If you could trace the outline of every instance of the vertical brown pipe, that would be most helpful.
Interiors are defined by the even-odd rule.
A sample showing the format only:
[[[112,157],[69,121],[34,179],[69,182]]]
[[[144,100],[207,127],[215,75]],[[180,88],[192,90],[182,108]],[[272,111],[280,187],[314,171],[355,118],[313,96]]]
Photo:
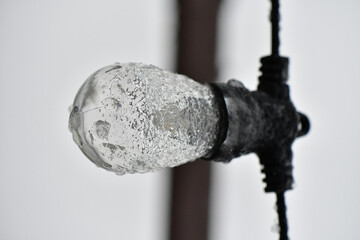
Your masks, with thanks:
[[[179,11],[178,26],[177,70],[178,73],[184,74],[200,82],[210,82],[215,80],[216,76],[215,58],[217,18],[220,0],[178,0]],[[172,193],[171,212],[170,235],[170,240],[206,240],[208,229],[208,203],[210,179],[210,166],[209,162],[203,161],[196,161],[176,168],[172,171]]]

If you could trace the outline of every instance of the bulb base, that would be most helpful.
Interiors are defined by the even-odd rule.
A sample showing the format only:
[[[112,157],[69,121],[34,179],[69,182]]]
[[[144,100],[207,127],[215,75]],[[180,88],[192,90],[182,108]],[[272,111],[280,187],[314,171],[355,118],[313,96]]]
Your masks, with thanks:
[[[215,161],[228,162],[235,158],[248,153],[255,153],[259,156],[261,164],[264,166],[263,171],[266,175],[264,180],[267,185],[265,191],[270,192],[279,192],[291,189],[293,181],[292,172],[292,157],[291,146],[293,142],[298,135],[298,126],[301,122],[298,114],[295,108],[288,98],[278,99],[262,91],[248,91],[241,82],[235,80],[231,80],[227,83],[212,84],[213,89],[218,93],[216,95],[223,99],[226,111],[226,119],[227,124],[224,124],[223,133],[224,139],[207,159]]]

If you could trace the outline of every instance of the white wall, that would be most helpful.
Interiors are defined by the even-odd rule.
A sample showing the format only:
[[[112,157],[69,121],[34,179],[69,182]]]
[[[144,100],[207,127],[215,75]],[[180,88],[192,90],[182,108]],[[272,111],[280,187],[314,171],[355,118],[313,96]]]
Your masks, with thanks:
[[[56,239],[120,239],[153,240],[166,239],[168,172],[119,177],[96,167],[87,160],[72,141],[67,129],[68,107],[83,81],[96,69],[116,61],[123,62],[135,61],[155,64],[167,69],[173,68],[175,18],[174,1],[159,0],[145,1],[105,0],[101,1],[3,0],[0,4],[0,104],[1,112],[0,124],[0,239]],[[358,172],[360,165],[357,150],[360,146],[358,140],[360,117],[357,105],[360,101],[359,91],[360,61],[360,2],[356,0],[323,0],[282,1],[281,52],[291,57],[290,74],[291,95],[298,109],[308,114],[312,122],[311,134],[294,144],[295,189],[287,193],[288,213],[291,239],[359,239],[360,207],[360,176]],[[278,235],[270,230],[275,224],[274,195],[264,193],[258,161],[254,155],[233,160],[230,164],[214,164],[211,234],[211,240],[260,239],[277,239]],[[242,80],[249,89],[255,89],[258,75],[259,57],[269,53],[269,27],[268,18],[269,0],[225,0],[222,9],[219,42],[219,80],[234,78]]]
[[[72,102],[77,91],[85,79],[93,72],[99,68],[115,62],[127,62],[131,61],[151,63],[167,68],[172,67],[172,49],[174,21],[172,17],[174,10],[170,0],[142,1],[109,0],[95,1],[54,0],[16,1],[0,1],[0,101],[2,114],[0,120],[0,239],[13,240],[100,239],[161,239],[165,238],[164,225],[167,215],[167,172],[144,175],[132,175],[119,177],[96,167],[85,157],[73,142],[71,134],[67,129],[68,107]]]

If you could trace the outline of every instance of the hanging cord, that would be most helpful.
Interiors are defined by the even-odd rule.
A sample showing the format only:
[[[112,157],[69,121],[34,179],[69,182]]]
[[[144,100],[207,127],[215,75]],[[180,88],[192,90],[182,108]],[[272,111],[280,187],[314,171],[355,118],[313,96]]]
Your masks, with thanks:
[[[272,28],[272,55],[275,56],[279,56],[279,48],[280,44],[279,33],[280,30],[279,25],[280,18],[279,9],[279,0],[271,0],[272,6],[270,19]],[[276,193],[277,200],[276,201],[277,211],[279,223],[279,228],[280,240],[288,240],[288,234],[287,236],[288,228],[286,212],[285,195],[285,191],[281,191]]]
[[[280,146],[277,148],[263,149],[257,153],[260,158],[260,162],[264,166],[263,171],[266,176],[264,180],[268,186],[265,189],[266,192],[275,192],[277,197],[276,206],[278,216],[280,240],[288,240],[287,231],[288,233],[288,227],[286,213],[285,197],[284,195],[285,191],[292,188],[293,179],[292,176],[292,166],[291,162],[292,156],[291,147],[289,144],[288,148],[285,146]],[[271,29],[271,55],[262,58],[260,71],[263,73],[259,78],[258,90],[265,92],[270,96],[281,101],[290,101],[288,84],[286,84],[288,76],[288,69],[289,59],[285,57],[280,56],[279,48],[280,44],[279,33],[280,29],[279,24],[280,19],[279,8],[279,0],[271,0],[271,11],[270,15]]]
[[[280,44],[279,33],[280,28],[279,27],[280,16],[279,11],[279,0],[271,0],[272,7],[271,11],[270,22],[271,20],[272,34],[272,55],[275,56],[279,56],[279,48]],[[288,228],[286,212],[285,195],[285,191],[281,191],[276,193],[277,200],[276,201],[277,211],[279,223],[279,228],[280,240],[288,240],[288,234],[287,236]]]
[[[276,204],[277,208],[279,224],[279,226],[280,240],[288,240],[288,234],[287,236],[288,229],[286,213],[285,196],[285,192],[280,192],[276,194],[277,198]]]
[[[271,0],[272,6],[270,18],[272,29],[272,55],[278,56],[279,54],[279,47],[280,43],[279,36],[279,23],[280,19],[279,8],[279,0]]]

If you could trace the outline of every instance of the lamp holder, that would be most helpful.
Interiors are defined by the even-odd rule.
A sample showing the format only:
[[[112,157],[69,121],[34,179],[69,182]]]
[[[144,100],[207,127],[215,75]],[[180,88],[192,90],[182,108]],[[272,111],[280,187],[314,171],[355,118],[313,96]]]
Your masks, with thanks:
[[[220,135],[220,140],[210,156],[206,159],[223,162],[228,162],[235,158],[248,153],[256,153],[258,156],[263,167],[262,171],[265,175],[264,182],[266,183],[265,192],[275,192],[277,197],[277,209],[279,218],[280,234],[280,240],[288,240],[287,232],[288,228],[286,214],[285,196],[284,195],[285,191],[291,189],[294,182],[292,172],[293,168],[292,163],[292,153],[291,146],[295,139],[308,133],[310,126],[310,122],[306,116],[296,110],[290,98],[288,85],[286,84],[288,76],[288,68],[289,62],[288,58],[275,55],[271,55],[266,57],[261,58],[262,65],[260,69],[262,73],[259,79],[259,83],[257,91],[250,91],[239,81],[231,80],[226,84],[222,83],[212,84],[213,90],[223,110],[222,116],[224,124]]]
[[[206,159],[215,161],[228,162],[235,158],[248,153],[255,153],[260,157],[260,162],[264,167],[263,171],[266,176],[264,180],[267,184],[265,192],[278,192],[287,190],[291,188],[293,182],[291,161],[292,157],[291,146],[296,137],[303,135],[305,130],[302,119],[304,115],[297,112],[289,98],[288,87],[285,83],[279,84],[269,84],[268,89],[266,84],[260,84],[258,91],[250,91],[240,82],[235,80],[231,80],[226,83],[222,83],[212,84],[213,90],[219,99],[218,102],[224,105],[219,109],[225,109],[227,113],[223,114],[227,124],[223,128],[221,134],[223,141],[216,146],[212,154]],[[271,93],[272,94],[286,97],[272,97]],[[270,94],[265,91],[269,90]]]
[[[280,56],[279,45],[280,47],[279,28],[280,15],[279,12],[279,0],[271,0],[272,9],[270,14],[271,28],[271,55],[261,58],[261,65],[260,69],[261,73],[257,90],[252,92],[248,90],[239,82],[231,80],[226,84],[213,84],[214,91],[223,104],[222,108],[228,111],[222,115],[227,117],[227,124],[220,135],[225,136],[222,143],[218,145],[216,149],[208,159],[210,160],[227,162],[236,157],[249,153],[256,153],[258,156],[263,167],[262,171],[265,175],[264,182],[266,183],[265,192],[275,192],[277,197],[276,203],[279,221],[280,236],[280,240],[288,240],[288,227],[286,214],[285,195],[285,191],[291,189],[294,182],[292,172],[292,152],[291,148],[292,144],[296,138],[307,134],[310,128],[310,123],[308,118],[304,114],[297,112],[290,98],[289,89],[287,84],[288,74],[289,58]]]

